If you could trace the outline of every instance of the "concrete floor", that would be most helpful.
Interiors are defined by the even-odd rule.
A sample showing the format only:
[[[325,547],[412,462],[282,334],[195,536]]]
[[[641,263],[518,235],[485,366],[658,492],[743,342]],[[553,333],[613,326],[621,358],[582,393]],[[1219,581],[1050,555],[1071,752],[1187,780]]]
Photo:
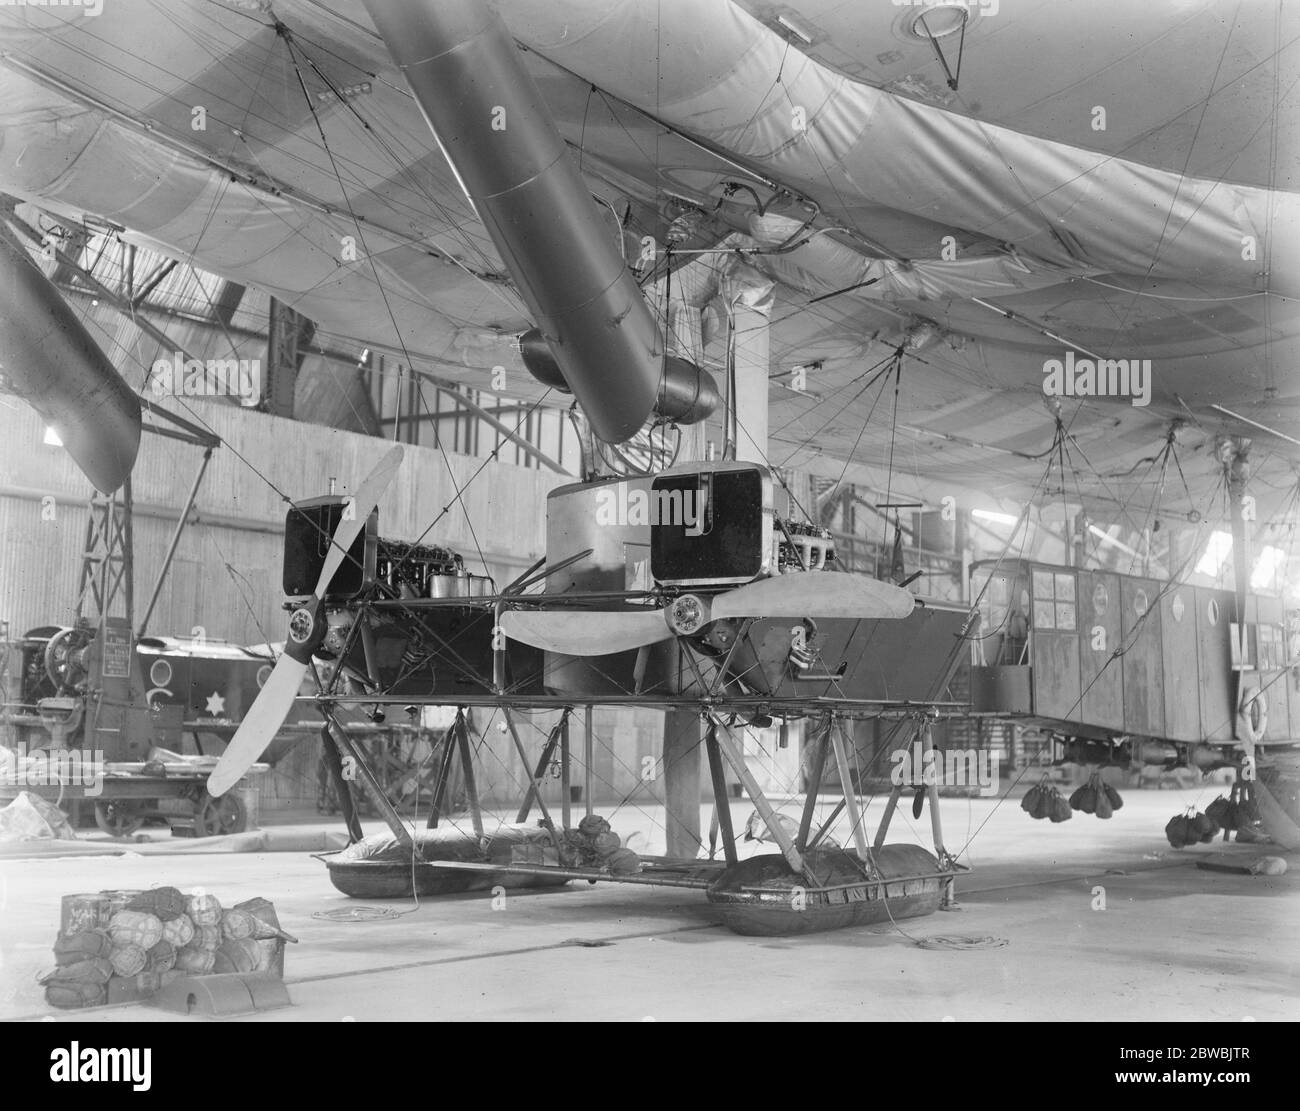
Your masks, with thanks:
[[[314,816],[275,837],[293,836],[298,851],[235,853],[164,837],[147,844],[112,844],[94,836],[74,855],[41,853],[39,846],[18,846],[0,858],[0,1019],[35,1019],[49,1014],[105,1021],[190,1021],[139,1004],[60,1013],[47,1008],[34,976],[47,967],[64,893],[159,885],[201,886],[228,903],[261,894],[274,900],[285,928],[301,939],[286,952],[286,979],[294,1006],[249,1021],[518,1020],[1061,1020],[1300,1020],[1300,858],[1293,853],[1287,875],[1271,878],[1201,871],[1194,862],[1222,850],[1250,858],[1272,850],[1220,843],[1175,852],[1162,833],[1166,820],[1192,801],[1204,808],[1212,793],[1169,791],[1127,791],[1123,810],[1107,823],[1081,813],[1062,825],[1031,821],[1014,800],[943,800],[948,847],[958,849],[976,834],[963,859],[976,870],[958,884],[962,910],[888,925],[785,939],[740,938],[717,925],[701,892],[585,883],[537,894],[510,894],[497,910],[489,893],[385,904],[406,914],[390,920],[330,921],[312,915],[357,906],[330,886],[324,865],[303,851],[327,827]],[[963,951],[923,950],[912,940],[942,934],[1003,938],[1006,946]],[[618,833],[642,831],[652,852],[654,814],[626,810],[612,819]],[[928,820],[914,830],[909,811],[890,840],[928,842]],[[736,804],[736,821],[743,824],[750,806]]]

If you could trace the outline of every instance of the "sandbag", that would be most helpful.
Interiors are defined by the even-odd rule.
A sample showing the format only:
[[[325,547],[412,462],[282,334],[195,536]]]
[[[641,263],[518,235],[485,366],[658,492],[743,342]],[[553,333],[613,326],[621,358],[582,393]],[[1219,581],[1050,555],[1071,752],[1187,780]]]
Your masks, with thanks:
[[[152,914],[164,922],[173,920],[186,913],[188,901],[186,896],[175,887],[164,886],[145,891],[135,896],[127,905],[126,910],[141,911]]]
[[[145,949],[138,945],[128,943],[126,944],[116,944],[109,954],[109,959],[117,976],[132,977],[143,971],[149,962]]]
[[[1195,835],[1196,839],[1204,843],[1212,841],[1217,834],[1221,832],[1221,828],[1214,820],[1204,813],[1197,812],[1190,821],[1189,831]]]
[[[106,930],[97,928],[82,931],[71,935],[60,935],[55,939],[54,950],[57,965],[63,966],[94,957],[107,957],[113,947],[113,940]]]
[[[220,903],[215,897],[207,894],[195,894],[188,897],[185,911],[196,926],[218,926],[221,920],[222,910]]]
[[[1068,816],[1062,816],[1062,803],[1068,810],[1068,804],[1058,790],[1043,781],[1031,788],[1022,799],[1021,808],[1029,813],[1031,817],[1037,820],[1048,818],[1055,823],[1068,820]]]
[[[1187,815],[1179,814],[1170,819],[1165,828],[1165,834],[1172,847],[1180,849],[1199,840],[1199,835],[1194,834],[1191,829],[1191,820]]]
[[[583,817],[578,825],[578,832],[589,838],[594,838],[603,833],[609,832],[611,828],[610,823],[604,817],[594,814]]]
[[[1101,785],[1104,794],[1112,810],[1117,811],[1123,807],[1123,800],[1118,790],[1109,784],[1103,781]]]
[[[598,834],[592,840],[592,848],[602,857],[608,857],[615,853],[623,846],[619,835],[610,830]]]
[[[205,974],[213,971],[216,955],[215,950],[186,947],[177,952],[174,968],[179,971],[197,974]]]
[[[45,1000],[50,1006],[61,1009],[72,1009],[103,1004],[107,999],[107,983],[100,983],[89,981],[73,981],[57,980],[47,984],[45,988]]]
[[[169,971],[176,965],[176,949],[167,940],[161,940],[148,951],[146,970],[150,972],[159,973]]]
[[[253,916],[243,911],[231,909],[224,912],[221,921],[221,931],[223,939],[238,939],[251,938],[255,932],[256,924]]]
[[[114,975],[113,964],[106,957],[94,957],[79,961],[57,968],[40,979],[40,983],[63,982],[69,983],[86,982],[103,985]]]
[[[1097,790],[1095,798],[1095,807],[1093,812],[1098,819],[1107,820],[1111,818],[1113,814],[1113,808],[1107,795],[1104,790]]]
[[[638,854],[629,849],[620,847],[606,857],[605,864],[609,871],[614,875],[627,874],[634,874],[641,871],[641,862]]]
[[[1227,797],[1220,795],[1206,808],[1205,814],[1218,824],[1222,829],[1230,831],[1237,829],[1237,808]]]
[[[219,947],[222,939],[220,925],[195,925],[193,937],[186,947],[214,951]]]
[[[182,913],[176,917],[164,922],[162,939],[177,949],[182,948],[191,943],[195,935],[195,925],[187,913]]]
[[[116,945],[135,944],[145,951],[162,939],[163,926],[161,920],[151,913],[128,910],[121,910],[109,922],[109,932]]]
[[[1070,797],[1069,802],[1072,809],[1089,814],[1095,813],[1098,800],[1098,792],[1094,784],[1095,774],[1088,782],[1074,791]]]

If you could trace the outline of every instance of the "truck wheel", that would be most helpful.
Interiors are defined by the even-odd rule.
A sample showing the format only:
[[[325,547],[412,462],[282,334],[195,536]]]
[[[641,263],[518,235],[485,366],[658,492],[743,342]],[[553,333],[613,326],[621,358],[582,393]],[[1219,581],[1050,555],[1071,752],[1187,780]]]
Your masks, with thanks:
[[[214,798],[204,789],[195,804],[194,823],[194,833],[196,837],[218,836],[242,832],[247,828],[247,810],[242,800],[236,792],[232,791],[218,798]]]
[[[95,803],[94,812],[96,824],[101,830],[115,837],[128,837],[140,829],[144,821],[128,804],[121,802],[101,801]]]

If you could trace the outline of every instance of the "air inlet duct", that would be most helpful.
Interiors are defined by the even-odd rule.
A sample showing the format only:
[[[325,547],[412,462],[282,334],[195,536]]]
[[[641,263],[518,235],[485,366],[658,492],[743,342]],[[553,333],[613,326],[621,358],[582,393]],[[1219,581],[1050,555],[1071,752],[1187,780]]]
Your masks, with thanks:
[[[665,348],[662,333],[552,119],[503,22],[479,0],[364,0],[369,13],[493,241],[553,355],[561,377],[583,407],[597,436],[608,442],[621,442],[636,434],[655,407],[665,375]],[[708,389],[676,383],[666,392],[679,409],[685,397]]]
[[[720,402],[720,397],[713,377],[688,360],[668,355],[664,360],[654,412],[660,417],[681,424],[692,424],[704,419],[716,409]],[[533,328],[519,336],[519,347],[524,364],[534,378],[546,385],[566,393],[571,392],[552,350],[539,329]]]

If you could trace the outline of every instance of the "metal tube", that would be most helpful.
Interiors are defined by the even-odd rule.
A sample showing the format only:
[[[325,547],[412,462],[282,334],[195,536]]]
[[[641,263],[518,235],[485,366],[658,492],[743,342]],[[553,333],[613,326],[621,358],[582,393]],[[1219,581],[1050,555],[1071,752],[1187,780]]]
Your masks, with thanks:
[[[625,874],[615,874],[598,869],[566,868],[547,865],[503,864],[448,860],[421,860],[423,866],[441,870],[560,877],[568,879],[583,879],[595,882],[610,882],[706,890],[714,879],[683,879],[633,873]]]
[[[659,393],[665,354],[663,334],[624,260],[604,214],[597,207],[509,33],[498,16],[479,0],[365,0],[367,10],[512,276],[518,290],[555,355],[565,378],[603,441],[622,442],[636,433],[651,413]]]
[[[530,801],[534,798],[543,816],[543,824],[549,833],[557,851],[561,849],[561,842],[559,834],[541,793],[540,774],[531,778],[530,785]],[[527,755],[508,707],[503,707],[502,712],[523,770],[527,773],[528,765]]]
[[[562,814],[562,827],[567,830],[572,826],[571,804],[571,763],[569,721],[572,708],[566,707],[562,714],[560,725],[561,770]]]
[[[370,795],[373,803],[399,843],[414,851],[414,843],[397,812],[385,794],[362,751],[332,717],[327,717],[327,728],[329,735],[337,746],[341,758],[351,758],[361,778],[362,785]]]
[[[795,844],[800,851],[804,851],[808,845],[808,839],[823,777],[829,740],[830,719],[827,718],[815,741],[816,749],[806,788],[806,800]]]
[[[458,713],[454,727],[461,762],[470,814],[475,837],[481,839],[484,834],[484,829],[480,802],[477,790],[472,751],[468,731],[467,721],[462,708]]]
[[[882,847],[902,792],[902,787],[895,784],[888,799],[874,839],[873,847],[878,850]]]
[[[738,859],[721,755],[715,728],[711,723],[706,732],[705,742],[715,801],[715,810],[716,820],[722,835],[725,858],[728,866],[736,865]]]
[[[457,749],[457,729],[454,725],[444,733],[442,753],[430,812],[426,821],[426,828],[431,829],[437,828],[446,791],[451,772],[451,764]]]
[[[169,568],[174,556],[201,483],[212,455],[212,446],[205,449],[199,469],[177,520],[176,525],[158,572],[150,598],[140,622],[136,636],[143,636],[160,595]]]
[[[522,824],[528,819],[534,799],[538,798],[540,782],[553,756],[555,748],[560,739],[562,727],[567,718],[567,713],[551,730],[538,761],[523,802],[518,810],[515,820],[515,824]],[[513,731],[513,721],[507,708],[504,712]],[[525,769],[527,764],[525,759]]]
[[[749,796],[792,870],[805,874],[816,883],[816,878],[806,871],[803,857],[786,831],[779,823],[775,811],[750,772],[727,724],[718,717],[711,715],[709,727],[722,754],[741,780]]]
[[[586,816],[590,817],[593,813],[592,790],[594,747],[593,722],[593,707],[589,703],[586,708],[585,719],[584,748],[584,787],[583,791]]]
[[[943,842],[941,823],[939,811],[939,801],[937,777],[935,766],[935,751],[930,724],[927,720],[922,729],[922,765],[927,797],[930,803],[930,807],[933,841],[936,853],[941,860],[947,855]]]
[[[872,856],[867,841],[857,803],[856,791],[852,779],[841,730],[838,722],[833,720],[830,725],[830,737],[835,756],[846,809],[859,858],[868,866],[872,866]]]

